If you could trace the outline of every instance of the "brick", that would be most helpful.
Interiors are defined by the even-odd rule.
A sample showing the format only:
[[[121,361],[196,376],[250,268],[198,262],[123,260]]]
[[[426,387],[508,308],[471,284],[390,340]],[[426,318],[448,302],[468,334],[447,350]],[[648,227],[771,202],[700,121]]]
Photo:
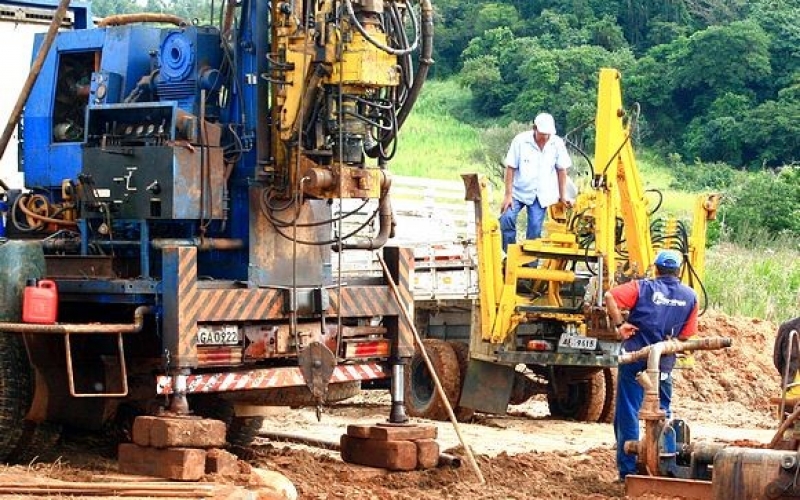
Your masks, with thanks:
[[[354,437],[344,434],[340,439],[342,460],[346,462],[398,471],[407,471],[414,470],[417,466],[417,447],[413,441],[388,441]]]
[[[381,423],[376,425],[354,424],[347,426],[347,435],[352,437],[365,438],[369,438],[377,440],[388,440],[397,441],[402,440],[435,439],[437,436],[438,430],[436,426],[432,425],[406,424],[387,424]]]
[[[150,446],[160,448],[181,447],[206,448],[221,447],[225,445],[226,428],[224,422],[218,420],[193,418],[140,416],[135,419],[132,434],[133,442],[141,446]]]
[[[205,473],[206,451],[201,449],[187,448],[171,448],[161,449],[150,447],[144,447],[131,443],[122,443],[119,447],[118,461],[119,465],[119,472],[126,474],[137,474],[153,476],[176,480],[192,481],[199,480]]]
[[[437,442],[431,439],[424,439],[413,441],[417,448],[417,469],[428,469],[438,467],[438,460],[440,452],[439,446]]]
[[[233,454],[221,449],[214,448],[206,451],[206,459],[205,472],[208,474],[217,474],[229,476],[233,476],[239,474],[238,458]]]

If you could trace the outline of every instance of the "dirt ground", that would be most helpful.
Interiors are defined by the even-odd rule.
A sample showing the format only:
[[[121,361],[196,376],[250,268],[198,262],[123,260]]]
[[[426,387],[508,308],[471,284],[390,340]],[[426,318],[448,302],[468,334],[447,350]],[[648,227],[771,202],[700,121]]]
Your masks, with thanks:
[[[624,498],[624,486],[615,482],[613,430],[609,424],[587,424],[550,419],[544,398],[536,397],[522,405],[511,407],[507,416],[479,415],[472,423],[460,425],[462,434],[474,453],[487,484],[479,485],[465,459],[460,468],[444,467],[427,471],[391,473],[342,463],[336,452],[272,439],[262,439],[244,455],[250,464],[281,472],[294,483],[302,499],[556,499],[583,499],[596,500]],[[676,371],[674,413],[689,423],[694,441],[767,443],[773,437],[776,424],[768,400],[779,393],[779,377],[772,363],[772,346],[778,326],[766,321],[729,317],[709,310],[701,319],[699,336],[725,336],[733,338],[733,346],[727,350],[696,353],[694,369]],[[365,391],[361,396],[325,409],[319,422],[313,409],[276,409],[265,424],[264,431],[287,432],[336,443],[349,423],[375,423],[387,420],[390,398],[382,391]],[[27,467],[8,467],[0,471],[0,482],[46,477],[70,480],[89,480],[97,474],[116,471],[112,448],[100,437],[68,435],[52,450],[42,450],[42,460]],[[441,449],[463,457],[455,431],[449,423],[437,423]]]

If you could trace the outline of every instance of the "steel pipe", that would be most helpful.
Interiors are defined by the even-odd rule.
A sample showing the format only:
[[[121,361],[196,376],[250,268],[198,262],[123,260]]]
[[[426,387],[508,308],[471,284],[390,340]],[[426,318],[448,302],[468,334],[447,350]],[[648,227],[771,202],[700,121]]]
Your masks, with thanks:
[[[234,238],[202,238],[197,237],[193,238],[159,238],[151,240],[151,247],[158,249],[163,249],[167,247],[195,247],[200,251],[223,250],[227,251],[232,250],[238,250],[244,248],[244,244],[243,240]]]

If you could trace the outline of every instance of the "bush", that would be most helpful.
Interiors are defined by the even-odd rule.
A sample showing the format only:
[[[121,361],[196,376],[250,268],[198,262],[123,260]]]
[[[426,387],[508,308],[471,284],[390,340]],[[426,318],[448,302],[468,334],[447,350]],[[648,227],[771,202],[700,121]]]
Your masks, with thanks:
[[[800,167],[785,167],[779,172],[766,171],[748,175],[746,181],[735,184],[723,198],[720,208],[720,216],[726,237],[731,241],[747,245],[757,245],[781,236],[790,238],[800,236]]]
[[[671,155],[673,179],[671,187],[677,189],[688,191],[724,191],[743,179],[743,174],[724,162],[705,163],[697,160],[691,165],[684,164],[677,155]]]

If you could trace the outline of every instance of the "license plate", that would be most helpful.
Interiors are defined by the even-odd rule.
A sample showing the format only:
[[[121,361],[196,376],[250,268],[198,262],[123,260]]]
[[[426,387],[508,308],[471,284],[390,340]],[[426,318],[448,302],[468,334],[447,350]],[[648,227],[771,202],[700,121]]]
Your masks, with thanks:
[[[197,334],[197,343],[200,345],[235,345],[239,343],[239,339],[238,328],[235,326],[226,325],[224,326],[216,326],[212,327],[206,326],[201,326]]]
[[[561,347],[566,347],[574,349],[588,350],[592,350],[596,349],[597,343],[597,339],[595,338],[576,335],[562,334],[560,338],[559,345]]]

